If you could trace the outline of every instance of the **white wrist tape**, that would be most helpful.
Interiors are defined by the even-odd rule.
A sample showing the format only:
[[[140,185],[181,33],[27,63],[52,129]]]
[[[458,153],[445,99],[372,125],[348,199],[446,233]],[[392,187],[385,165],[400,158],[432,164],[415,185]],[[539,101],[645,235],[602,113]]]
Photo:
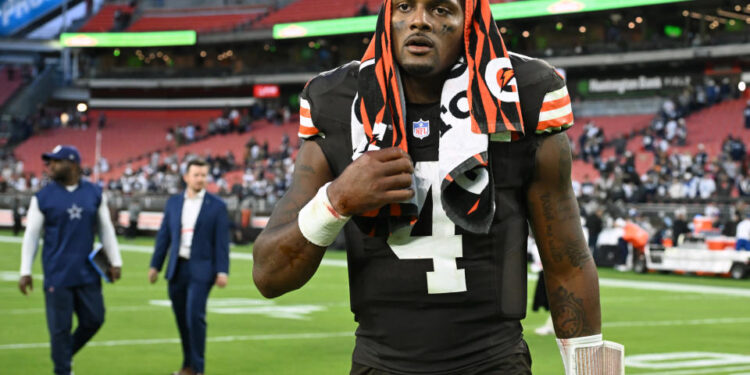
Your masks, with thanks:
[[[557,339],[558,346],[562,357],[566,375],[620,375],[624,374],[624,347],[616,343],[602,340],[602,334],[566,339]]]
[[[327,193],[327,189],[330,184],[330,182],[320,188],[314,198],[304,206],[299,213],[298,218],[298,224],[301,232],[308,241],[318,246],[326,247],[333,243],[344,225],[349,221],[350,217],[339,214],[333,207],[329,200]]]

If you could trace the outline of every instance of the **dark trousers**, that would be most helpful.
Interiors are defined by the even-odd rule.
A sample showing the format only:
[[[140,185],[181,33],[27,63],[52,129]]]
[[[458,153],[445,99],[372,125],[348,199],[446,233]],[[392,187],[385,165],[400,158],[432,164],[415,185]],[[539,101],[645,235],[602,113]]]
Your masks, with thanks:
[[[503,359],[501,363],[484,364],[470,369],[463,370],[459,373],[462,375],[531,375],[531,358],[527,348],[525,352],[510,355]],[[393,375],[392,373],[382,370],[372,368],[353,362],[350,375]]]
[[[135,238],[138,232],[137,221],[130,221],[129,226],[126,231],[126,237],[131,238]]]
[[[45,289],[46,314],[51,343],[51,355],[54,365],[54,374],[71,374],[71,365],[72,357],[90,340],[103,324],[105,312],[100,283],[72,287],[52,287]],[[73,312],[77,315],[78,325],[75,331],[71,335]]]
[[[535,291],[532,306],[532,310],[535,312],[542,308],[548,311],[550,310],[545,281],[544,272],[540,271],[538,275],[538,280]]]
[[[169,283],[168,290],[180,335],[182,345],[183,357],[182,367],[189,367],[198,373],[204,372],[205,361],[206,319],[206,308],[208,296],[213,282],[196,281],[191,279],[189,268],[189,260],[179,259],[175,272]]]

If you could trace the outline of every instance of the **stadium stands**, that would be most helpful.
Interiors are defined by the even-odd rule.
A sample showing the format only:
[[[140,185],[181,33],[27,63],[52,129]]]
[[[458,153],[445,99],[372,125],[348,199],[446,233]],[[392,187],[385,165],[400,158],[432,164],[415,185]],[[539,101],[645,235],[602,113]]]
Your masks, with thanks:
[[[354,17],[364,7],[368,7],[368,13],[375,3],[381,3],[383,2],[373,0],[363,1],[351,1],[343,2],[335,0],[299,0],[270,14],[265,18],[261,20],[257,23],[257,28],[269,28],[278,23],[337,18],[348,17]]]
[[[303,21],[327,19],[359,16],[367,14],[377,14],[383,4],[383,0],[355,0],[343,2],[338,0],[298,0],[279,10],[271,14],[257,23],[257,28],[269,28],[278,23],[296,22]],[[513,1],[514,0],[491,0],[490,3],[501,3]]]
[[[578,139],[582,133],[584,128],[585,123],[592,122],[603,131],[606,139],[611,140],[621,135],[627,135],[635,131],[641,130],[647,127],[650,123],[654,116],[647,113],[647,115],[633,115],[615,116],[593,117],[587,118],[583,117],[575,119],[576,125],[569,129],[567,133],[574,141]]]
[[[220,155],[224,155],[230,150],[238,159],[244,155],[245,146],[248,142],[250,138],[254,138],[261,143],[268,141],[270,151],[276,151],[281,143],[282,135],[286,134],[294,138],[298,129],[298,125],[295,121],[279,126],[274,125],[266,121],[258,121],[253,124],[253,129],[243,134],[232,133],[224,135],[217,135],[189,144],[178,147],[174,150],[167,152],[165,148],[160,150],[162,159],[170,154],[176,154],[180,161],[188,154],[192,154],[202,156],[210,155],[215,156]],[[126,168],[126,165],[116,167],[112,168],[110,172],[104,175],[105,180],[112,178],[118,178]],[[135,170],[142,167],[148,163],[148,158],[140,158],[131,162],[129,167]],[[159,136],[163,139],[164,128]]]
[[[103,5],[97,14],[92,17],[79,31],[82,32],[108,32],[113,29],[115,22],[115,14],[118,10],[122,12],[130,11],[130,6],[123,4],[109,4],[107,5]]]
[[[128,29],[128,31],[136,32],[145,31],[190,30],[194,30],[198,32],[219,31],[225,31],[234,29],[237,26],[252,20],[253,16],[251,15],[231,14],[233,15],[218,15],[204,16],[182,17],[143,17],[134,22]]]
[[[746,99],[738,99],[723,102],[705,110],[696,113],[686,118],[690,142],[686,147],[676,149],[695,152],[698,144],[704,144],[709,155],[717,155],[721,150],[722,143],[728,135],[739,137],[746,143],[750,143],[750,133],[744,128],[742,114],[747,101]],[[722,128],[719,132],[717,127]]]
[[[168,111],[156,110],[130,111],[124,110],[105,111],[107,118],[107,124],[102,133],[102,156],[108,159],[110,165],[115,166],[142,155],[166,148],[170,144],[165,140],[165,135],[168,128],[190,122],[197,123],[205,123],[210,119],[220,115],[221,110],[172,110]],[[35,136],[20,145],[15,151],[16,158],[25,161],[25,167],[28,172],[40,173],[44,167],[40,157],[42,153],[50,150],[57,144],[72,144],[79,148],[85,166],[92,166],[95,158],[96,127],[92,126],[87,129],[62,128],[51,130]],[[91,125],[95,124],[100,112],[91,110],[88,115],[91,120]]]
[[[0,69],[0,87],[2,87],[2,90],[0,90],[0,108],[5,104],[7,100],[11,98],[20,87],[22,87],[24,82],[22,78],[21,79],[20,69],[5,66]],[[13,75],[13,79],[9,79],[9,73]],[[8,71],[13,70],[12,73]]]

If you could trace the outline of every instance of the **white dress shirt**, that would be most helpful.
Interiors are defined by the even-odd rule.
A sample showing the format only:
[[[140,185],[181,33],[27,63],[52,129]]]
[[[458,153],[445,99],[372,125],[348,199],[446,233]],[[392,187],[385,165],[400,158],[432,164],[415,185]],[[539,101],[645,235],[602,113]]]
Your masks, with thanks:
[[[37,199],[34,195],[31,200],[26,219],[26,229],[24,235],[22,246],[21,263],[20,276],[26,276],[31,275],[33,262],[38,248],[39,241],[45,218],[39,208]],[[100,231],[99,235],[105,251],[113,267],[122,267],[122,261],[114,227],[110,218],[110,212],[108,208],[106,195],[103,194],[97,213]],[[70,186],[66,186],[66,189],[71,192],[78,188],[78,184]]]
[[[739,239],[750,240],[750,219],[747,218],[743,220],[737,225],[736,232],[736,238]]]
[[[187,192],[184,195],[184,200],[181,218],[181,235],[179,253],[179,257],[187,259],[190,259],[191,248],[195,226],[206,192],[204,188],[193,197],[189,199]]]

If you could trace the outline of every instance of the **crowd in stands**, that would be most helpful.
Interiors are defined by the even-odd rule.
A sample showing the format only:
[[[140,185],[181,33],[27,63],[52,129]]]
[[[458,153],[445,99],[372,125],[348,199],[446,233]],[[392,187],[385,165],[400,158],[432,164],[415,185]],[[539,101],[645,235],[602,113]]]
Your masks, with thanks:
[[[704,200],[716,200],[725,201],[735,196],[750,197],[750,171],[747,158],[746,146],[740,138],[728,135],[723,144],[721,153],[711,159],[702,144],[698,144],[698,152],[692,154],[688,152],[668,154],[664,152],[658,153],[653,165],[644,174],[638,175],[635,166],[635,155],[627,150],[622,158],[610,158],[600,170],[601,177],[593,179],[587,174],[582,181],[574,181],[574,188],[577,195],[584,200],[615,201],[619,200],[628,203],[665,202]]]
[[[126,167],[121,177],[117,179],[110,179],[106,185],[108,190],[121,192],[126,195],[135,194],[174,194],[182,190],[182,176],[189,161],[200,156],[192,153],[187,153],[180,159],[176,153],[170,153],[163,156],[157,152],[153,152],[147,164],[139,168],[133,168],[131,164]],[[201,157],[209,164],[209,182],[217,184],[223,191],[227,191],[226,182],[223,178],[226,172],[233,170],[238,166],[234,154],[229,150],[223,155],[217,155],[206,154]]]
[[[710,218],[714,232],[733,237],[738,224],[750,210],[741,198],[750,197],[750,160],[744,134],[726,134],[717,150],[713,154],[703,143],[691,142],[687,124],[692,113],[738,97],[726,82],[719,84],[708,80],[705,85],[689,88],[676,97],[666,99],[651,125],[634,133],[611,140],[607,140],[602,129],[592,123],[586,124],[583,133],[574,145],[578,149],[576,153],[580,159],[595,166],[600,176],[584,175],[582,181],[574,181],[573,186],[589,231],[592,249],[602,228],[612,227],[616,219],[625,219],[648,231],[652,243],[662,243],[662,239],[669,238],[676,244],[678,236],[690,232],[692,218],[683,208],[673,212],[661,212],[657,215],[644,215],[632,208],[632,204],[645,203],[664,203],[703,204],[706,210],[701,215]],[[636,168],[636,158],[654,161],[642,167],[640,173]],[[612,148],[611,157],[601,157],[605,148]],[[743,128],[750,132],[750,119]],[[719,210],[717,204],[722,204],[729,209]],[[745,110],[750,116],[750,101]]]
[[[284,136],[278,152],[270,152],[267,141],[260,145],[252,138],[245,147],[245,157],[246,163],[241,183],[232,186],[232,194],[241,199],[243,208],[250,208],[257,212],[269,212],[275,204],[283,195],[291,184],[294,167],[294,162],[293,158],[295,149],[291,144],[289,137]]]
[[[105,157],[99,159],[96,171],[102,177],[98,183],[107,190],[128,196],[149,194],[153,195],[174,194],[183,188],[182,175],[189,160],[200,156],[209,163],[209,182],[216,191],[225,195],[234,195],[241,200],[251,200],[246,204],[256,208],[270,210],[289,184],[293,167],[292,155],[296,152],[289,139],[285,135],[280,149],[270,150],[268,141],[258,141],[251,137],[242,153],[237,155],[229,149],[217,155],[207,152],[202,155],[192,152],[178,152],[180,147],[215,136],[235,134],[240,135],[252,130],[254,122],[259,120],[278,125],[291,122],[291,112],[288,106],[271,106],[261,101],[247,108],[227,108],[218,116],[203,124],[192,122],[177,125],[169,129],[165,135],[169,147],[144,154],[145,163],[118,164],[123,173],[118,177],[112,177],[110,171],[118,167]],[[11,127],[18,136],[11,144],[17,144],[33,135],[50,129],[69,128],[85,130],[94,125],[104,129],[108,127],[106,111],[90,117],[87,112],[79,112],[73,109],[61,110],[41,107],[34,115],[23,118],[13,118]],[[17,160],[11,152],[0,154],[0,193],[27,193],[36,191],[48,182],[48,178],[45,172],[38,176],[25,170],[23,161]],[[94,168],[84,165],[84,173],[89,179],[94,177]],[[229,172],[233,175],[232,179],[225,178]]]
[[[17,159],[10,153],[3,152],[0,156],[0,193],[16,191],[21,192],[34,191],[38,190],[43,182],[40,177],[33,173],[25,173],[23,161]]]
[[[183,188],[182,177],[188,162],[195,158],[202,157],[209,165],[209,183],[215,185],[220,195],[237,197],[245,207],[261,212],[268,212],[285,192],[291,182],[294,165],[293,157],[296,147],[292,146],[289,137],[284,136],[279,149],[275,151],[269,150],[268,140],[262,143],[251,137],[245,146],[244,153],[239,161],[231,150],[219,156],[208,154],[202,156],[187,152],[181,159],[174,153],[163,156],[157,152],[151,155],[148,165],[135,169],[128,165],[121,178],[109,180],[106,185],[108,190],[132,196],[140,196],[148,194],[175,194]],[[241,179],[231,182],[226,179],[226,175],[231,172],[241,172]]]
[[[190,122],[186,124],[180,124],[173,128],[168,128],[165,137],[166,141],[171,144],[173,143],[177,147],[188,144],[216,135],[225,135],[233,133],[242,134],[251,130],[253,122],[262,119],[274,124],[279,125],[290,122],[291,116],[291,112],[288,106],[275,107],[263,105],[265,104],[260,102],[246,108],[227,108],[223,111],[222,115],[211,120],[204,127],[202,124]]]
[[[293,157],[298,146],[293,146],[288,136],[284,135],[279,149],[270,151],[268,141],[259,142],[252,136],[246,144],[242,155],[236,155],[230,150],[218,155],[209,153],[203,155],[187,152],[180,158],[176,152],[161,153],[153,152],[145,165],[136,168],[128,164],[119,178],[98,181],[99,185],[111,192],[128,196],[176,194],[184,188],[182,176],[189,161],[195,158],[203,158],[209,165],[208,181],[219,194],[236,196],[246,207],[263,212],[269,211],[286,190],[291,182],[294,165]],[[24,193],[36,191],[48,182],[48,177],[45,172],[40,176],[30,173],[24,173],[24,162],[14,158],[12,154],[0,156],[0,193],[8,193],[15,192]],[[100,173],[105,174],[111,169],[107,158],[101,158],[98,165]],[[231,182],[226,178],[227,174],[233,172],[240,177]],[[84,168],[84,174],[88,179],[92,179],[92,169]]]
[[[578,195],[586,199],[591,198],[612,201],[622,200],[627,203],[639,203],[663,201],[678,201],[688,199],[728,199],[734,195],[750,196],[750,172],[748,166],[746,145],[741,138],[728,134],[718,155],[709,155],[703,144],[697,144],[697,152],[677,151],[688,144],[689,135],[686,120],[691,113],[737,97],[727,81],[717,84],[712,80],[707,80],[705,84],[685,89],[679,96],[665,99],[660,111],[653,120],[650,126],[645,129],[607,141],[603,130],[592,123],[588,123],[574,146],[577,156],[594,166],[600,174],[595,177],[585,175],[583,181],[575,181],[574,186]],[[639,174],[636,168],[636,158],[653,154],[653,163],[645,173]],[[636,140],[640,136],[642,140],[636,151],[628,150],[628,143]],[[608,147],[614,148],[614,155],[607,158],[602,157],[602,151]]]

